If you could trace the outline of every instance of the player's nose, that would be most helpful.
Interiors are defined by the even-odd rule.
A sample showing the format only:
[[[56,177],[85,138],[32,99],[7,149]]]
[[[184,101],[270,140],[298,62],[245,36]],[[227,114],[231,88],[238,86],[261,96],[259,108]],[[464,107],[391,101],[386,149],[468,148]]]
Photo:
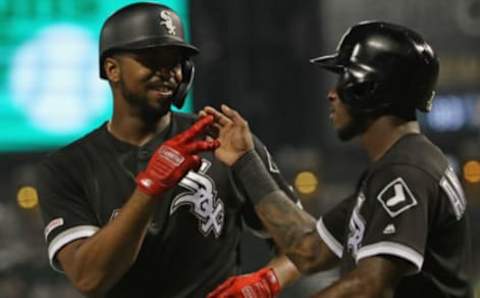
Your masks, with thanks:
[[[338,100],[338,95],[335,89],[331,89],[331,91],[330,89],[327,95],[327,98],[330,103],[334,102],[337,98]]]

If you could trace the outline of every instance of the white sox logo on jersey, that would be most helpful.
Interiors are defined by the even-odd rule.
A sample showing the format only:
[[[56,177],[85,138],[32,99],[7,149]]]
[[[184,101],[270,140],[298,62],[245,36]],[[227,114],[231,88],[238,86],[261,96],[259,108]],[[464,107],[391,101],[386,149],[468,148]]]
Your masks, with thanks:
[[[381,190],[376,199],[381,203],[383,207],[389,215],[393,218],[418,204],[412,192],[404,180],[400,176],[392,181],[386,186]]]
[[[171,17],[170,11],[167,10],[163,10],[160,12],[160,16],[162,20],[160,23],[160,24],[165,26],[167,29],[169,34],[174,35],[176,35],[176,28],[173,22],[172,15]]]
[[[209,176],[205,174],[211,164],[208,160],[202,160],[202,164],[199,171],[197,172],[190,171],[181,181],[179,185],[189,190],[189,191],[181,193],[173,199],[170,209],[170,214],[173,214],[180,206],[189,206],[191,212],[199,219],[199,230],[206,238],[212,231],[217,239],[221,234],[224,224],[224,215],[225,217],[224,205],[221,199],[217,197],[217,190],[214,182]]]
[[[347,244],[348,250],[352,252],[352,256],[355,258],[358,250],[361,246],[365,231],[365,220],[361,214],[360,215],[360,210],[365,200],[365,197],[363,193],[360,193],[357,199],[357,201],[352,213],[349,224],[349,228],[350,232],[348,236],[348,240]]]

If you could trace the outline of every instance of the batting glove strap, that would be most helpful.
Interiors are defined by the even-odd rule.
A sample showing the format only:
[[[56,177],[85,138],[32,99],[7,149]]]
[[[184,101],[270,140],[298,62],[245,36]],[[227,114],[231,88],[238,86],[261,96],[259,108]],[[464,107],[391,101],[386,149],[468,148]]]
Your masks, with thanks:
[[[208,295],[208,298],[233,298],[231,297],[240,298],[273,298],[277,297],[281,289],[278,279],[272,268],[264,268],[254,273],[231,277],[227,280]]]
[[[265,272],[264,275],[263,280],[268,286],[271,292],[272,297],[276,297],[280,292],[281,288],[279,281],[273,269],[271,268],[264,268]]]
[[[170,188],[174,186],[177,182],[185,173],[191,167],[191,163],[189,162],[189,156],[185,156],[181,151],[168,144],[163,144],[154,153],[150,160],[146,169],[138,174],[136,178],[137,186],[141,192],[151,195],[158,195]]]
[[[273,298],[277,297],[280,292],[280,285],[277,277],[274,272],[272,268],[264,268],[259,271],[255,273],[248,277],[248,276],[242,281],[246,283],[240,290],[242,298]],[[241,277],[239,280],[239,284],[243,283],[242,282]]]

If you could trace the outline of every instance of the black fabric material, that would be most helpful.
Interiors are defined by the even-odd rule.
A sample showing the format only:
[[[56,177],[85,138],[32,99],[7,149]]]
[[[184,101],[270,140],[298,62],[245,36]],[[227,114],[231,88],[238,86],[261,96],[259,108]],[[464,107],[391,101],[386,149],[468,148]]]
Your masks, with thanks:
[[[269,194],[280,189],[268,172],[261,159],[255,151],[249,151],[240,158],[233,166],[233,171],[246,190],[248,196],[252,201],[255,204]]]
[[[355,269],[359,260],[374,256],[384,256],[400,258],[411,264],[411,275],[405,276],[398,284],[394,294],[395,298],[423,297],[428,298],[473,298],[470,276],[471,237],[468,225],[468,212],[465,212],[465,198],[460,184],[443,153],[424,136],[417,134],[411,134],[403,137],[389,149],[381,159],[371,164],[360,179],[355,195],[323,216],[322,221],[329,232],[343,247],[342,272],[345,273]],[[415,264],[422,261],[420,269]]]
[[[109,292],[106,298],[167,297],[177,298],[190,297],[204,297],[228,277],[240,273],[238,252],[240,237],[245,224],[259,230],[263,229],[247,194],[238,191],[232,170],[216,160],[212,152],[200,153],[202,165],[198,171],[190,171],[180,183],[164,195],[154,215],[135,264]],[[74,230],[83,226],[102,228],[109,223],[118,211],[130,197],[136,185],[134,179],[137,173],[143,169],[156,148],[167,139],[189,128],[197,118],[193,115],[173,113],[171,126],[142,147],[138,147],[118,140],[107,131],[105,124],[77,141],[51,154],[38,167],[39,184],[38,189],[42,215],[46,226],[59,217],[64,223],[51,230],[47,238],[48,245]],[[256,139],[257,149],[265,164],[270,164],[264,146]],[[282,180],[277,176],[276,181],[280,184]],[[288,184],[281,187],[287,189]]]

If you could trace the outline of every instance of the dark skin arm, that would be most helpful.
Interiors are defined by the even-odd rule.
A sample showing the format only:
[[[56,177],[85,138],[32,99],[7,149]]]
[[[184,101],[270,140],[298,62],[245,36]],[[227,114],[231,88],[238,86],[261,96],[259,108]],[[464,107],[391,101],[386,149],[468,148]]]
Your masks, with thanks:
[[[386,298],[393,297],[395,287],[401,279],[411,267],[404,261],[395,257],[379,256],[361,259],[355,269],[344,276],[339,280],[320,292],[315,294],[312,298],[348,298],[352,297],[361,298]]]
[[[220,144],[196,139],[213,121],[213,117],[207,117],[198,120],[188,129],[164,142],[152,155],[146,167],[137,175],[136,180],[137,187],[115,219],[106,225],[90,238],[74,242],[62,249],[58,255],[58,259],[67,275],[73,283],[81,292],[94,297],[100,296],[109,290],[129,269],[135,263],[157,205],[167,190],[173,188],[186,174],[190,169],[199,168],[201,160],[197,154],[201,152],[215,149]]]
[[[269,195],[258,202],[255,207],[257,213],[277,245],[281,248],[288,257],[302,273],[311,273],[329,269],[336,265],[338,261],[337,257],[326,245],[322,240],[316,230],[316,222],[314,218],[306,212],[299,208],[288,198],[284,192],[279,191]]]
[[[302,273],[311,273],[329,269],[338,263],[338,259],[322,240],[316,230],[316,221],[306,212],[297,207],[283,191],[274,191],[257,201],[255,208],[258,215],[278,246]],[[320,298],[345,298],[356,297],[360,298],[393,297],[393,292],[398,282],[407,272],[410,268],[406,262],[393,257],[380,256],[361,259],[356,268],[344,276],[338,281],[313,297]],[[247,122],[235,111],[222,105],[222,113],[208,106],[204,112],[215,116],[219,132],[219,139],[222,145],[215,153],[217,158],[231,167],[241,156],[254,148]]]
[[[294,282],[300,277],[300,273],[295,266],[288,257],[286,257],[284,253],[280,253],[275,257],[271,259],[267,266],[273,268],[274,271],[282,288],[286,287]]]
[[[61,249],[57,255],[58,260],[67,276],[78,290],[89,297],[100,297],[108,291],[129,269],[135,261],[137,257],[155,208],[159,200],[138,191],[135,191],[114,220],[100,230],[90,238],[73,241]]]

